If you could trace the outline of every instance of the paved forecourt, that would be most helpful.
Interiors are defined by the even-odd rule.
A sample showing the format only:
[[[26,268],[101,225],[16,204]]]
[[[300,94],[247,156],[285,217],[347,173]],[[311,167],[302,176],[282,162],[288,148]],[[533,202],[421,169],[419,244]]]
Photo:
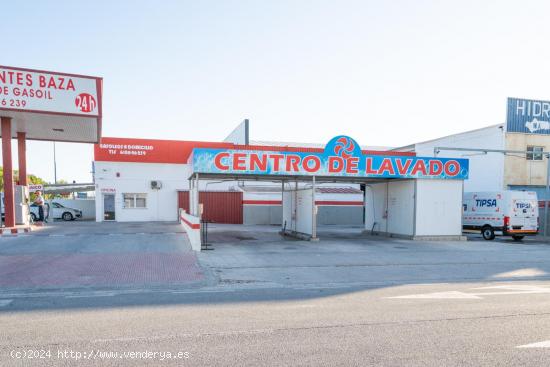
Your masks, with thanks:
[[[178,223],[103,223],[74,221],[53,223],[30,234],[0,238],[0,290],[94,287],[138,287],[199,284],[204,278],[195,255],[191,250],[185,234]]]

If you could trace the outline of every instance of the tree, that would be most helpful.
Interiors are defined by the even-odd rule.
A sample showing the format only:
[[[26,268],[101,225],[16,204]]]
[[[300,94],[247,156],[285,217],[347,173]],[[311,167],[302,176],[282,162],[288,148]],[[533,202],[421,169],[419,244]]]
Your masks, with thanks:
[[[40,184],[44,185],[48,183],[43,179],[37,176],[32,174],[28,174],[27,176],[29,184]],[[4,191],[3,171],[3,167],[0,166],[0,191]],[[18,170],[14,170],[13,173],[14,177],[18,177]],[[34,194],[31,194],[31,200],[35,199],[34,198]]]

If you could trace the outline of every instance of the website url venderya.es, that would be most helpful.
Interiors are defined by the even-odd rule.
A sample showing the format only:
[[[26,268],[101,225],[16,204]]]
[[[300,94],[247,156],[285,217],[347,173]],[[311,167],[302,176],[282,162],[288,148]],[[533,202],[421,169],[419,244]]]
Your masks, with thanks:
[[[77,351],[69,349],[61,349],[54,351],[47,349],[23,349],[19,350],[10,350],[10,357],[14,359],[53,359],[51,358],[74,360],[91,360],[95,359],[99,360],[104,359],[153,359],[161,361],[179,359],[181,360],[190,358],[190,353],[185,351],[152,351],[148,350],[134,351],[116,351],[98,350],[94,349],[87,351]]]

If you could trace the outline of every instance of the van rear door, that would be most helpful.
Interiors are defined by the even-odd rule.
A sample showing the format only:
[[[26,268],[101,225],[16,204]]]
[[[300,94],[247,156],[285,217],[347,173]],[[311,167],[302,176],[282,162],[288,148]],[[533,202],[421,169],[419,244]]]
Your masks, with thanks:
[[[512,202],[512,209],[510,217],[510,230],[521,230],[536,231],[538,227],[538,203],[536,199],[523,195],[519,197],[513,197]]]

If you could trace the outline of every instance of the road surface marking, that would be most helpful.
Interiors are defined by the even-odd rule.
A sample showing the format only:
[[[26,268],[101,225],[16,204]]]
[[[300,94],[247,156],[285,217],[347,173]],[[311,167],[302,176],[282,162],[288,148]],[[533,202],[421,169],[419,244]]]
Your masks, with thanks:
[[[11,299],[3,299],[1,300],[0,301],[0,307],[4,307],[10,304],[13,300]]]
[[[538,342],[530,344],[522,345],[515,347],[518,348],[550,348],[550,340],[545,341],[539,342]]]
[[[387,297],[385,298],[402,299],[481,299],[485,296],[504,295],[538,294],[550,293],[550,288],[543,287],[532,285],[503,285],[501,286],[496,286],[473,288],[470,290],[489,290],[493,289],[502,291],[486,292],[467,292],[453,291],[406,295],[401,296]]]
[[[402,296],[387,297],[387,298],[402,299],[478,299],[482,298],[475,295],[457,291],[449,291],[447,292],[440,292],[421,294],[404,295]]]
[[[547,272],[537,268],[526,268],[524,269],[520,269],[512,271],[506,272],[501,273],[493,275],[492,278],[506,278],[519,277],[517,278],[526,277],[532,277],[548,275],[548,273]]]
[[[497,286],[493,286],[483,287],[470,288],[475,290],[492,289],[505,289],[509,290],[526,291],[543,291],[543,293],[548,292],[550,292],[550,288],[543,287],[535,285],[501,285]]]

